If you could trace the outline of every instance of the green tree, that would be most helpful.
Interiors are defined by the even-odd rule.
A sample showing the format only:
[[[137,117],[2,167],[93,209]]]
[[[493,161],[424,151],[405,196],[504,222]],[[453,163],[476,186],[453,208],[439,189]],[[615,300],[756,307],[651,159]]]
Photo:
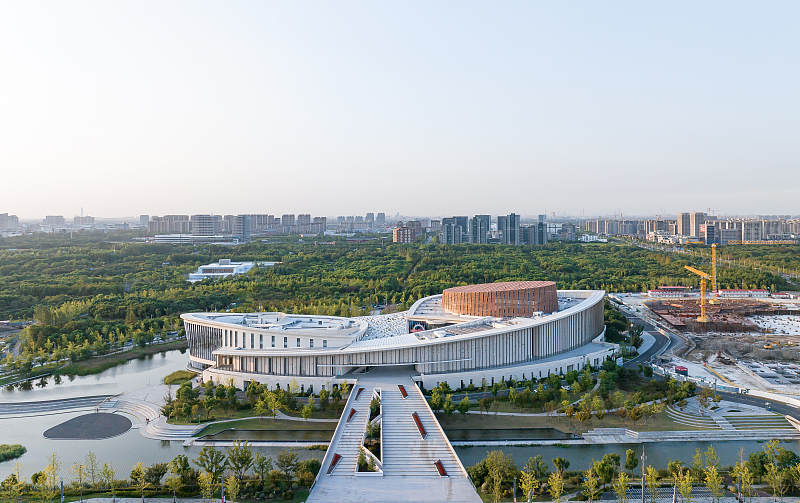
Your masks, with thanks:
[[[304,406],[301,411],[301,414],[304,420],[308,420],[312,415],[314,411],[314,406],[310,403]]]
[[[130,479],[132,483],[134,488],[140,492],[143,502],[144,500],[144,492],[148,485],[146,478],[146,472],[145,468],[142,463],[143,462],[138,462],[134,467],[130,475]]]
[[[235,502],[237,497],[239,493],[240,488],[239,479],[233,476],[231,476],[226,479],[225,483],[225,487],[227,492],[227,498],[230,498],[230,502]]]
[[[216,483],[213,475],[205,471],[200,473],[198,477],[198,484],[200,488],[201,495],[204,501],[210,502],[213,497],[216,490]]]
[[[583,494],[590,503],[600,498],[599,486],[600,480],[592,467],[583,472],[585,481],[584,482],[584,488]]]
[[[633,449],[626,450],[626,454],[625,469],[629,470],[632,478],[633,476],[633,471],[638,465],[639,461],[635,452]]]
[[[202,448],[194,462],[197,466],[207,473],[212,477],[212,483],[216,485],[219,481],[227,466],[227,462],[223,453],[217,450],[212,446],[206,446]]]
[[[540,484],[537,475],[537,461],[533,458],[529,458],[528,462],[524,465],[520,478],[520,484],[527,501],[530,503],[533,495]]]
[[[40,499],[43,501],[52,501],[58,493],[59,490],[58,485],[60,476],[61,462],[56,453],[54,453],[48,457],[48,464],[42,472],[42,475],[39,479],[39,489]]]
[[[505,454],[498,450],[489,452],[486,458],[486,465],[491,482],[492,491],[495,503],[497,503],[502,493],[502,485],[504,481],[509,475],[515,467],[512,459],[510,455]]]
[[[452,394],[448,394],[445,399],[443,406],[443,410],[448,417],[451,417],[455,410],[456,406],[452,399]]]
[[[466,419],[466,415],[469,411],[470,407],[470,402],[468,396],[465,396],[459,403],[457,409],[464,419],[465,421]]]
[[[780,467],[773,463],[766,464],[766,479],[772,490],[773,496],[780,499],[781,502],[786,489],[785,481],[786,479],[786,474]]]
[[[229,467],[239,481],[243,479],[248,470],[250,470],[253,466],[254,461],[253,454],[250,444],[246,441],[234,441],[232,447],[227,448],[227,459]]]
[[[556,470],[560,472],[564,472],[570,465],[569,461],[563,458],[559,457],[552,459],[553,466],[554,466]]]
[[[267,480],[269,472],[273,470],[272,458],[266,457],[259,453],[257,453],[255,457],[254,467],[254,471],[258,474],[259,478],[262,482]]]
[[[686,503],[691,503],[692,499],[692,476],[689,470],[678,473],[678,487],[681,497],[682,501]]]
[[[722,479],[716,467],[717,466],[709,465],[704,468],[705,478],[705,484],[712,497],[712,502],[719,502],[724,493],[722,483]]]
[[[96,455],[90,451],[86,456],[86,460],[85,464],[87,481],[90,483],[93,488],[96,487],[100,478],[100,468],[97,459]]]
[[[617,483],[614,486],[614,492],[616,496],[619,503],[628,503],[629,499],[627,495],[629,476],[623,472],[618,475]]]
[[[658,471],[650,465],[645,468],[645,481],[646,485],[650,498],[651,503],[655,503],[658,496],[658,486],[657,482],[658,478]]]
[[[319,394],[319,406],[322,411],[326,411],[329,405],[329,402],[330,394],[327,390],[323,389],[322,389]]]
[[[562,472],[556,471],[551,473],[548,479],[548,490],[554,503],[560,503],[564,490],[564,482]]]
[[[443,401],[442,397],[438,390],[439,389],[433,389],[430,401],[430,406],[434,413],[438,413],[442,409]]]
[[[287,480],[289,480],[299,464],[299,459],[297,453],[292,449],[288,450],[279,451],[276,462],[277,468],[283,473]]]

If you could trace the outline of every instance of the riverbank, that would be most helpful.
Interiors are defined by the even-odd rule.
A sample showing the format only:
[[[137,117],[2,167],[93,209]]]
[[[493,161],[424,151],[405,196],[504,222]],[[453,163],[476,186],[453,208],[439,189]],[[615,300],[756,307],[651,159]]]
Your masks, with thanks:
[[[154,345],[149,345],[144,348],[134,347],[128,350],[106,355],[94,357],[88,360],[66,364],[60,363],[54,363],[35,368],[27,376],[16,373],[7,375],[0,379],[0,386],[5,386],[10,383],[33,380],[51,375],[80,376],[94,375],[132,360],[170,350],[185,350],[188,346],[187,341],[183,339]]]

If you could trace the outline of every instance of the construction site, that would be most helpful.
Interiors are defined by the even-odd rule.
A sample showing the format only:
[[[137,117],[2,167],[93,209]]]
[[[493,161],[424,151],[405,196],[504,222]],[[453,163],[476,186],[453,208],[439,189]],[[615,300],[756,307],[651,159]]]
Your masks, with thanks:
[[[800,361],[800,306],[796,303],[750,298],[719,298],[717,285],[716,250],[715,244],[712,248],[712,270],[710,274],[686,265],[687,270],[700,277],[700,298],[664,298],[643,302],[647,308],[677,331],[684,333],[689,343],[682,352],[684,357],[699,361],[706,361],[712,356],[726,354],[738,359],[747,358],[761,360]]]

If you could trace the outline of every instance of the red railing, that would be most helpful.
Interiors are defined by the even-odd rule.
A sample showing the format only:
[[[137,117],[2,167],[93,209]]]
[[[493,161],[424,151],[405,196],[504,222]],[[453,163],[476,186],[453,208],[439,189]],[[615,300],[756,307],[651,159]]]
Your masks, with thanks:
[[[327,471],[327,474],[330,474],[340,460],[342,456],[337,453],[335,453],[330,465]]]
[[[407,398],[408,394],[403,385],[398,385],[399,391],[400,389],[401,394],[404,399]]]
[[[415,411],[412,415],[418,429],[423,439],[426,437],[427,433],[419,418],[418,414]]]
[[[357,401],[359,398],[361,394],[364,390],[365,389],[364,387],[360,387],[357,392],[355,400]]]
[[[439,475],[443,477],[448,475],[447,474],[447,473],[441,461],[442,460],[437,460],[435,463],[436,468],[439,473]]]
[[[348,424],[357,412],[355,409],[351,409],[350,413],[347,420],[347,422]]]

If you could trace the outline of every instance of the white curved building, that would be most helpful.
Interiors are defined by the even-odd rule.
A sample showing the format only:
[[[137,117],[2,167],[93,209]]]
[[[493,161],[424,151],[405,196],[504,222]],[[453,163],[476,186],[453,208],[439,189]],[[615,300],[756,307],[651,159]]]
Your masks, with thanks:
[[[420,375],[414,379],[430,389],[445,381],[454,389],[502,380],[539,378],[581,369],[587,364],[598,366],[606,357],[613,356],[619,346],[604,342],[604,291],[557,291],[558,310],[547,314],[537,312],[531,317],[513,317],[469,316],[442,309],[442,294],[419,299],[407,312],[384,315],[352,318],[276,313],[191,313],[182,315],[189,344],[190,367],[203,373],[203,378],[223,382],[233,377],[237,386],[244,387],[252,380],[283,387],[295,379],[304,389],[311,385],[315,391],[330,387],[335,378],[376,366],[413,365]],[[515,305],[525,304],[526,299],[521,296]]]

